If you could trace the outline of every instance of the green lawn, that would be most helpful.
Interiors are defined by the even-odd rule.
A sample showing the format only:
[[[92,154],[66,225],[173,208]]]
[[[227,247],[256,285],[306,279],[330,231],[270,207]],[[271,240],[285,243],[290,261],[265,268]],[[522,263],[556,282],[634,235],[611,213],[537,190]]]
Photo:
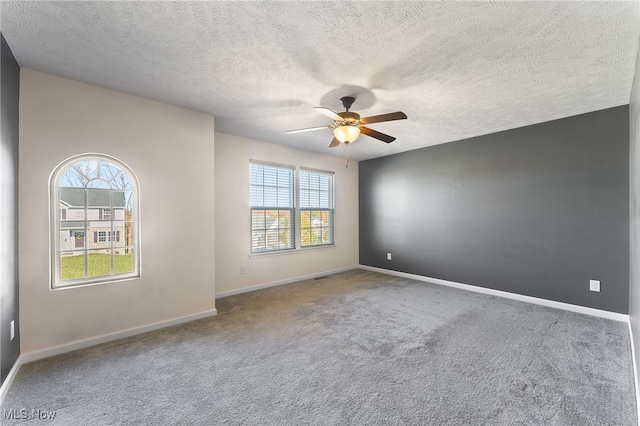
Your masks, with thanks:
[[[73,256],[65,256],[61,257],[61,280],[67,280],[85,278],[85,268],[84,255],[75,255]],[[108,275],[110,274],[110,255],[101,253],[90,253],[88,256],[89,267],[88,269],[89,277]],[[133,253],[114,256],[115,262],[115,274],[133,272]]]

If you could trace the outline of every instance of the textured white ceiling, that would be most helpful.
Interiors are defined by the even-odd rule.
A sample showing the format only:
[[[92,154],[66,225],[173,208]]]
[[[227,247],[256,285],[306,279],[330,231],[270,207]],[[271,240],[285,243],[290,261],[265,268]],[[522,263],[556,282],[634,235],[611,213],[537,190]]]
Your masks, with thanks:
[[[185,2],[1,2],[0,27],[20,66],[214,114],[218,131],[335,155],[344,155],[345,145],[330,150],[331,130],[288,135],[284,130],[331,124],[331,120],[313,110],[313,106],[325,106],[342,112],[339,97],[351,94],[357,98],[352,110],[364,116],[401,110],[410,117],[405,121],[372,124],[371,128],[398,137],[391,145],[363,136],[349,148],[352,159],[367,159],[616,106],[628,103],[638,47],[640,2]]]

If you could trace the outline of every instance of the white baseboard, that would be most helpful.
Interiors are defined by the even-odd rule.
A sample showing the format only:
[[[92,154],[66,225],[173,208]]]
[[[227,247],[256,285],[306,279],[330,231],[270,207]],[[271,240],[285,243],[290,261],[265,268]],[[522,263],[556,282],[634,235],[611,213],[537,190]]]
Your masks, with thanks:
[[[120,331],[69,343],[41,350],[31,352],[20,355],[4,381],[0,387],[0,405],[1,405],[21,366],[27,363],[57,355],[124,338],[196,320],[212,316],[217,314],[217,310],[213,309],[207,311],[163,321],[158,322],[140,327],[136,327]]]
[[[0,406],[3,402],[5,397],[17,374],[19,370],[22,365],[22,356],[19,356],[18,358],[9,372],[5,380],[0,387]]]
[[[360,268],[357,265],[348,267],[332,270],[291,278],[266,283],[252,286],[240,289],[227,291],[215,294],[216,299],[223,298],[225,297],[254,291],[271,287],[317,278],[328,275],[347,271]]]
[[[544,299],[497,290],[439,279],[374,267],[364,265],[360,265],[360,268],[389,275],[392,275],[445,286],[491,295],[554,308],[609,319],[624,322],[628,322],[628,315],[576,305]]]
[[[65,344],[41,350],[25,353],[21,355],[23,365],[24,364],[45,358],[104,343],[168,327],[212,316],[217,314],[217,310],[213,309],[207,311],[176,318],[147,325],[123,330]]]
[[[631,324],[631,320],[630,317],[627,323],[629,332],[631,347],[631,352],[633,369],[636,404],[638,422],[640,423],[640,390],[638,384],[639,384],[638,379],[638,373],[635,352],[634,337]]]

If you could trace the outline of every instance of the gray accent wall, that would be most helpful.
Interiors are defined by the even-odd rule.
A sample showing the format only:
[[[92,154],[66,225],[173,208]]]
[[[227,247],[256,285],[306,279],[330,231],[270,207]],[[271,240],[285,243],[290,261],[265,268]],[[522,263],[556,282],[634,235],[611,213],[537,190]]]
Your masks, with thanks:
[[[360,264],[626,314],[629,306],[629,109],[627,105],[614,108],[365,161],[359,162]],[[601,281],[601,293],[588,291],[591,279]],[[386,259],[386,253],[392,253],[392,261]]]
[[[0,305],[0,383],[4,381],[20,354],[20,340],[18,318],[18,179],[18,116],[19,94],[19,77],[20,69],[4,38],[0,32],[0,103],[0,143]],[[11,320],[15,320],[15,338],[11,341],[9,324]]]

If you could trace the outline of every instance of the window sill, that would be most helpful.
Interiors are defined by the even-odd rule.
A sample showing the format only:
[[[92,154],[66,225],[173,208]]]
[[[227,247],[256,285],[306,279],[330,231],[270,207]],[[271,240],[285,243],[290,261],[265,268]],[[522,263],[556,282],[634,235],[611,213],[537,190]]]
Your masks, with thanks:
[[[282,250],[268,252],[254,253],[248,254],[249,258],[257,258],[275,256],[291,255],[296,254],[312,251],[325,250],[334,249],[337,247],[334,243],[330,245],[314,246],[306,247],[302,247],[294,249]]]
[[[87,281],[66,285],[51,286],[49,291],[55,291],[72,289],[86,287],[102,285],[120,282],[134,280],[142,278],[140,274],[134,275],[129,275],[116,278],[107,279],[91,281]]]

